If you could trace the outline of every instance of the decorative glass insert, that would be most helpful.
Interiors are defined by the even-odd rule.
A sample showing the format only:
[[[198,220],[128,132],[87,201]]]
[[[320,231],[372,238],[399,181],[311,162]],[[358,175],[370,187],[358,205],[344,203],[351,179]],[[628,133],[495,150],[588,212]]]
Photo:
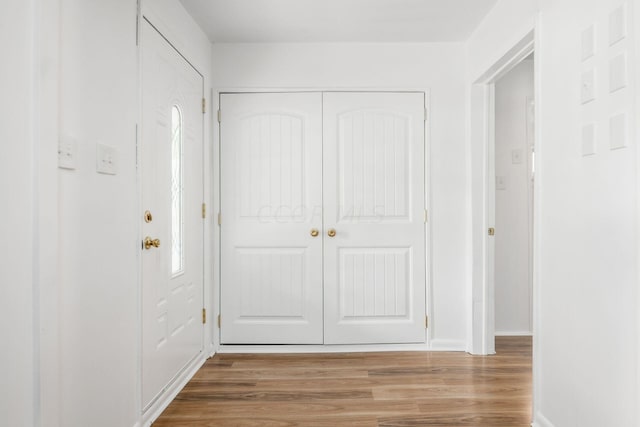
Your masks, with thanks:
[[[183,212],[183,127],[182,114],[178,106],[174,105],[171,110],[171,267],[172,275],[180,274],[183,270],[184,266],[184,258],[183,243],[184,235]]]

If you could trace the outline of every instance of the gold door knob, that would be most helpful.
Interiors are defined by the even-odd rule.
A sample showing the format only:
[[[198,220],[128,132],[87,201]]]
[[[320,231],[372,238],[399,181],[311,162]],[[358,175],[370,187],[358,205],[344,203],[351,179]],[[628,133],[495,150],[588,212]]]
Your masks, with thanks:
[[[318,229],[312,228],[314,229],[311,229],[310,234],[312,237],[316,237],[320,234],[319,233]]]
[[[152,246],[153,247],[158,248],[160,245],[160,240],[158,239],[151,239],[148,235],[144,240],[144,246],[146,250],[150,250]]]
[[[335,237],[336,235],[336,230],[332,228],[333,229],[329,229],[327,234],[328,234],[329,237]]]

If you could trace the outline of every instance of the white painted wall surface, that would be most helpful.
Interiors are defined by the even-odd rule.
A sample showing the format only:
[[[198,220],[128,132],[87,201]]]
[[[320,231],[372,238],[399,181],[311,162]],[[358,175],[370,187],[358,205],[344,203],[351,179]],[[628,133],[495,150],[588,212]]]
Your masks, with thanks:
[[[211,44],[204,33],[189,14],[185,10],[178,0],[142,0],[142,12],[152,23],[189,62],[206,78],[210,77],[211,65]]]
[[[535,24],[538,0],[499,0],[474,32],[467,42],[468,64],[468,72],[470,77],[473,82],[491,66],[499,60],[505,53],[528,33]]]
[[[466,187],[467,177],[465,143],[465,68],[464,44],[213,44],[213,82],[216,87],[225,89],[244,88],[429,88],[431,96],[430,127],[431,179],[432,274],[433,310],[430,324],[434,348],[465,349],[467,317],[466,303],[468,254],[466,220],[467,216]]]
[[[536,296],[534,366],[535,415],[534,426],[587,427],[611,426],[630,427],[638,425],[638,309],[637,146],[637,133],[628,148],[612,151],[609,147],[608,120],[612,112],[626,109],[632,118],[638,116],[631,103],[637,86],[636,51],[632,44],[632,36],[612,48],[608,46],[609,13],[622,2],[618,0],[541,0],[539,4],[540,10],[536,56],[540,94],[538,109],[539,135],[536,158],[536,279],[534,292]],[[495,44],[490,40],[517,40],[522,31],[507,12],[513,7],[528,7],[529,1],[501,0],[482,26],[484,34],[469,41],[469,69],[482,73],[487,61],[477,53],[498,58],[504,53],[501,43]],[[630,87],[612,95],[608,93],[608,60],[620,50],[628,49]],[[598,67],[597,88],[598,101],[585,109],[580,104],[581,75],[583,67]],[[594,22],[597,27],[598,53],[590,64],[581,64],[581,32]],[[598,123],[597,152],[594,156],[581,157],[581,132],[583,120],[594,120]],[[536,19],[533,10],[523,21]]]
[[[640,361],[636,346],[638,306],[636,296],[638,291],[637,164],[637,134],[628,148],[611,151],[608,125],[610,114],[626,110],[634,118],[632,90],[637,90],[637,65],[631,37],[610,48],[608,43],[609,13],[622,2],[618,0],[545,0],[541,2],[542,18],[540,31],[541,91],[540,177],[540,282],[539,327],[541,384],[539,411],[556,426],[637,426],[640,422],[637,416],[638,391],[635,377]],[[609,59],[624,50],[628,51],[630,87],[609,95]],[[591,67],[597,68],[596,101],[587,108],[580,105],[580,75]],[[597,26],[597,55],[590,64],[580,62],[582,31],[592,24]],[[581,133],[583,122],[594,120],[597,126],[596,155],[581,157]]]
[[[46,427],[59,427],[60,417],[59,301],[60,294],[58,273],[59,263],[58,171],[59,99],[59,38],[50,36],[59,33],[59,0],[37,0],[35,27],[36,40],[35,81],[36,92],[35,101],[35,135],[36,157],[35,164],[36,212],[35,229],[37,245],[34,258],[37,270],[34,281],[35,301],[39,327],[39,335],[37,352],[38,362],[36,369],[39,373],[38,384],[38,406],[36,413],[40,420],[46,420]]]
[[[99,426],[132,426],[137,420],[138,289],[137,272],[139,241],[137,230],[136,137],[137,98],[136,3],[130,1],[88,2],[80,0],[63,0],[61,4],[60,132],[62,138],[74,138],[77,142],[77,169],[60,171],[60,272],[61,294],[60,311],[61,401],[61,425],[70,427]],[[96,174],[96,144],[105,144],[116,149],[117,175]]]
[[[525,60],[498,81],[495,86],[495,161],[496,177],[500,177],[505,181],[503,186],[496,185],[495,201],[496,205],[495,234],[495,325],[496,335],[527,334],[532,332],[532,322],[530,284],[530,241],[529,234],[531,185],[530,160],[530,144],[527,138],[527,101],[533,99],[534,91],[534,60]],[[521,154],[521,162],[513,160],[514,149]]]
[[[33,112],[34,82],[34,52],[32,48],[34,27],[34,1],[12,0],[3,3],[3,12],[0,16],[0,39],[11,42],[3,43],[3,64],[0,68],[0,86],[5,102],[0,103],[0,138],[4,152],[0,159],[0,186],[3,205],[0,224],[2,243],[0,250],[0,310],[2,314],[0,362],[3,372],[0,384],[0,426],[30,426],[34,424],[36,403],[35,346],[33,285],[34,277],[34,161],[35,157],[33,129],[35,121]]]
[[[77,169],[60,171],[60,284],[61,425],[68,427],[103,426],[133,426],[140,420],[139,373],[139,305],[138,258],[140,249],[138,191],[136,164],[136,124],[138,120],[138,55],[136,43],[137,2],[126,0],[88,2],[80,0],[61,0],[60,133],[63,138],[73,137],[77,142]],[[192,34],[197,32],[170,3],[155,2],[153,11],[164,18],[162,24],[174,34],[176,44],[189,47],[189,59],[208,73],[210,66],[210,45]],[[96,174],[96,144],[105,144],[116,148],[117,175]]]

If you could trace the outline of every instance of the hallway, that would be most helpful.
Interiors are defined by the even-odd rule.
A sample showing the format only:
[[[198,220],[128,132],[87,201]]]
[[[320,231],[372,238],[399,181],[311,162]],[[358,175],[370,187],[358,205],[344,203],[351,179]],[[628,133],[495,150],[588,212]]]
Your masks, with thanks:
[[[342,353],[314,354],[218,354],[207,362],[153,425],[158,426],[383,426],[468,426],[514,427],[531,425],[531,337],[496,337],[497,354],[493,356],[473,356],[460,352]]]
[[[1,365],[7,368],[0,389],[0,426],[33,427],[267,426],[329,425],[597,427],[640,427],[640,0],[7,0],[0,19],[0,35],[7,41],[0,81],[7,102],[0,106],[3,197],[0,311],[3,315]],[[528,67],[526,91],[500,85],[518,66]],[[522,201],[518,208],[495,215],[500,199]],[[500,244],[517,235],[523,244],[513,249]],[[494,340],[495,336],[534,336],[533,344],[513,338]],[[499,111],[517,114],[500,126]]]

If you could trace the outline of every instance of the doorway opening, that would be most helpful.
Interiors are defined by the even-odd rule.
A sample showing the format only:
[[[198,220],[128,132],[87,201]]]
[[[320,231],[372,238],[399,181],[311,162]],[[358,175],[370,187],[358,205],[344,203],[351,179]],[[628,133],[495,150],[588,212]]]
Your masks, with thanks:
[[[532,278],[535,270],[532,253],[535,246],[533,236],[533,185],[531,181],[520,182],[518,197],[524,197],[524,226],[518,230],[524,235],[522,266],[518,269],[524,271],[522,287],[524,309],[509,307],[498,315],[498,322],[504,322],[514,311],[525,310],[517,315],[525,319],[525,325],[513,326],[496,325],[496,303],[501,303],[499,310],[503,310],[505,303],[501,302],[513,289],[496,288],[496,249],[501,254],[505,252],[504,246],[512,237],[509,228],[501,230],[507,225],[504,211],[497,215],[500,223],[496,223],[496,200],[500,204],[508,199],[505,189],[513,184],[506,171],[517,166],[524,176],[534,167],[534,118],[536,85],[532,82],[536,77],[535,70],[529,70],[528,92],[518,107],[503,104],[511,96],[508,92],[503,99],[500,88],[514,78],[509,72],[516,73],[534,65],[533,55],[535,35],[533,29],[518,42],[473,82],[471,88],[470,121],[472,214],[471,218],[472,238],[472,277],[470,306],[471,316],[468,352],[480,355],[495,354],[495,333],[535,332],[535,305]],[[521,125],[514,124],[497,117],[497,107],[511,114],[519,114]],[[510,133],[506,132],[512,125],[524,141],[516,143],[510,141]],[[500,268],[511,268],[507,255],[499,257]],[[498,180],[496,180],[496,153],[506,164],[499,167]],[[504,282],[504,270],[499,270],[498,279]],[[498,139],[507,138],[506,147]]]
[[[532,266],[533,212],[533,182],[535,166],[534,123],[535,118],[534,83],[534,54],[532,53],[495,82],[495,128],[494,151],[495,189],[495,252],[494,257],[495,273],[494,278],[495,294],[495,336],[531,336],[533,331],[532,306],[532,287],[533,283]]]
[[[470,97],[471,186],[472,272],[470,308],[471,316],[468,352],[478,355],[496,354],[496,335],[528,335],[532,353],[533,377],[536,376],[536,355],[538,350],[535,333],[537,325],[536,300],[537,238],[539,231],[538,207],[535,202],[538,198],[540,176],[539,172],[534,173],[538,149],[535,114],[540,109],[535,100],[539,99],[538,68],[535,59],[535,31],[532,29],[472,83]],[[518,221],[514,221],[516,215],[503,206],[513,202],[514,198],[519,198]],[[509,245],[518,244],[520,254],[512,260]],[[517,260],[519,282],[512,284]],[[509,187],[515,195],[509,198]]]

